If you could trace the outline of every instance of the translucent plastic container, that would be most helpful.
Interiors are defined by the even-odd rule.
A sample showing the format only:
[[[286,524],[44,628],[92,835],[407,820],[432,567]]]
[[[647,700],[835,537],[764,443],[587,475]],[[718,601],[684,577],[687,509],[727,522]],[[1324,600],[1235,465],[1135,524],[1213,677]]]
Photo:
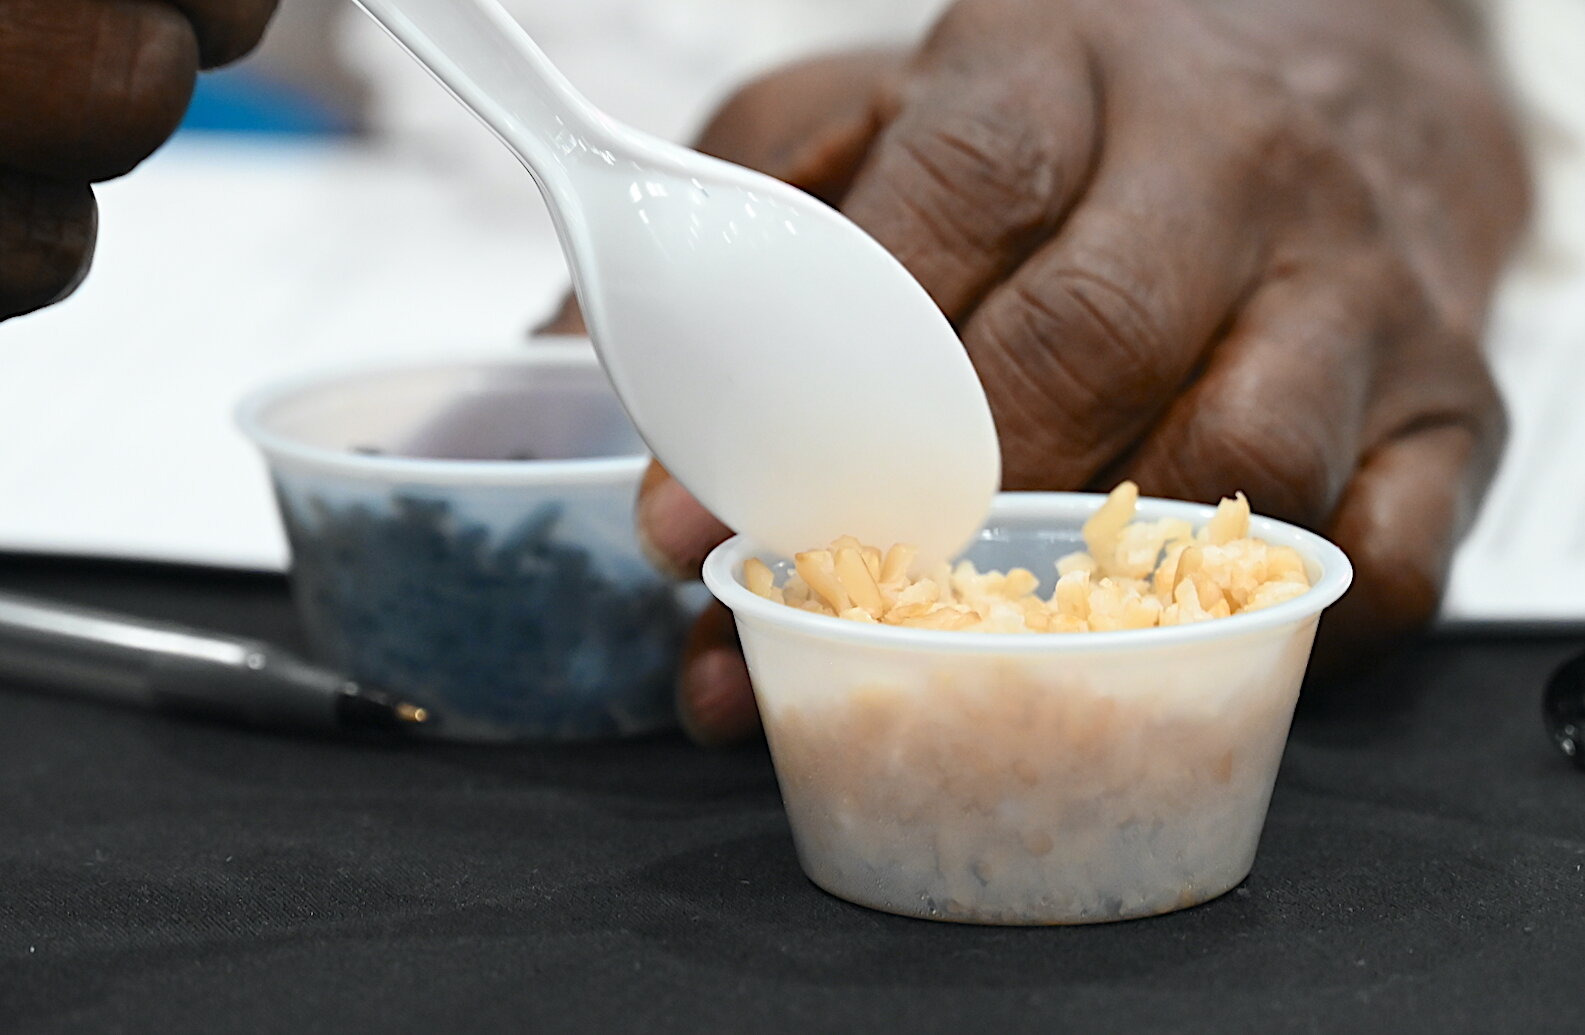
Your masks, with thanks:
[[[789,565],[739,536],[716,548],[703,572],[711,591],[734,611],[802,867],[815,883],[842,898],[881,910],[932,919],[1005,924],[1088,923],[1151,915],[1191,906],[1225,893],[1249,874],[1320,613],[1346,590],[1352,572],[1343,552],[1316,535],[1280,522],[1255,518],[1251,534],[1300,551],[1314,586],[1305,595],[1266,609],[1191,625],[1121,632],[1030,634],[947,632],[858,623],[801,611],[755,596],[740,582],[743,560],[757,556],[783,577]],[[982,569],[1022,567],[1046,576],[1041,595],[1051,592],[1056,558],[1083,548],[1079,528],[1103,496],[1029,493],[1000,495],[987,526],[965,555]],[[1141,498],[1137,518],[1181,517],[1201,526],[1213,507]]]
[[[631,512],[646,453],[587,345],[538,345],[512,357],[377,366],[309,376],[265,388],[242,402],[238,422],[267,458],[292,552],[291,581],[310,637],[320,655],[355,676],[435,707],[440,737],[476,740],[594,738],[651,732],[674,724],[672,684],[680,641],[692,611],[678,586],[655,571],[640,552]]]

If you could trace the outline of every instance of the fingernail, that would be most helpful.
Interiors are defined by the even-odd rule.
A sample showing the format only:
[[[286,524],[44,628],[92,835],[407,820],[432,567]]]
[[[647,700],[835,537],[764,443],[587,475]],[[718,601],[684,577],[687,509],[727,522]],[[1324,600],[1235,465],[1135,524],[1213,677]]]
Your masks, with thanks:
[[[746,664],[741,654],[733,648],[721,647],[703,651],[686,663],[679,677],[678,696],[678,717],[684,731],[694,742],[706,746],[721,746],[746,740],[758,730],[759,718]]]

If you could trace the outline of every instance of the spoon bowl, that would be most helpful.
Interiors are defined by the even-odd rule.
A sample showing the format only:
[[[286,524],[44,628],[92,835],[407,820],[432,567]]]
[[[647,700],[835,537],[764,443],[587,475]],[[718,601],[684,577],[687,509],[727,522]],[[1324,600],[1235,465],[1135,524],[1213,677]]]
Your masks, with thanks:
[[[984,391],[952,327],[922,287],[893,256],[842,214],[779,180],[644,134],[606,117],[581,97],[495,0],[356,0],[516,154],[536,179],[552,213],[591,337],[614,387],[648,446],[678,480],[725,523],[788,555],[849,533],[874,544],[914,543],[926,563],[954,555],[981,526],[999,482],[999,449]]]

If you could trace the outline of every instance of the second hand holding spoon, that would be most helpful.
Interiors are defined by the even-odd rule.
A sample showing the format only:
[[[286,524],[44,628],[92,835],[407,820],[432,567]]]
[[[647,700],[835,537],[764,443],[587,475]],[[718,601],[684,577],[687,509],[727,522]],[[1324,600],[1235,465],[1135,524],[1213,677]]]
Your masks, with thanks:
[[[840,213],[778,180],[642,133],[605,116],[579,94],[495,0],[355,0],[500,138],[529,169],[549,204],[593,343],[617,392],[652,452],[685,487],[726,524],[786,557],[848,533],[876,545],[913,542],[925,563],[946,559],[961,549],[981,526],[1000,480],[998,443],[984,391],[951,325],[918,283],[892,255]]]

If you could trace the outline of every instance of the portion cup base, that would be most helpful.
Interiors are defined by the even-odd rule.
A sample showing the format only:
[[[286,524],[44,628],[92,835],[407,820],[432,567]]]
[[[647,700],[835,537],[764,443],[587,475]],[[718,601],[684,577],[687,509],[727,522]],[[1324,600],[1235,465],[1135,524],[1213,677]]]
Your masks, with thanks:
[[[1226,883],[1219,881],[1204,887],[1185,889],[1171,905],[1150,904],[1134,909],[1124,909],[1114,914],[1067,914],[1033,915],[969,907],[945,908],[938,906],[927,896],[922,896],[919,909],[907,908],[893,901],[876,899],[866,900],[865,896],[830,886],[805,870],[805,875],[814,886],[833,897],[857,906],[911,919],[976,926],[1023,927],[1082,926],[1107,924],[1162,916],[1199,906],[1226,895],[1244,882],[1252,867],[1245,867],[1236,879]]]

